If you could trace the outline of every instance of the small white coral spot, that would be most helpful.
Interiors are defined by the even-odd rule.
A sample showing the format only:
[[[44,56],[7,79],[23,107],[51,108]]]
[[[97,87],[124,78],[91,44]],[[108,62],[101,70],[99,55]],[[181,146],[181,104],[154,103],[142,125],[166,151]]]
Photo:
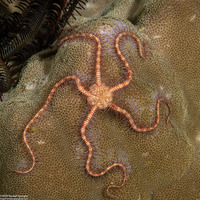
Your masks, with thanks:
[[[45,144],[45,142],[41,140],[39,141],[38,142],[39,145]]]
[[[149,152],[144,152],[143,154],[142,152],[142,157],[148,157],[149,156]]]
[[[195,14],[191,16],[189,20],[191,22],[195,20],[196,18],[196,14]]]
[[[164,87],[163,89],[163,86],[160,86],[160,90],[163,91]]]
[[[154,34],[153,39],[158,39],[162,37],[161,35],[155,35]]]
[[[25,84],[25,90],[34,90],[36,88],[37,84],[33,82],[29,82]]]

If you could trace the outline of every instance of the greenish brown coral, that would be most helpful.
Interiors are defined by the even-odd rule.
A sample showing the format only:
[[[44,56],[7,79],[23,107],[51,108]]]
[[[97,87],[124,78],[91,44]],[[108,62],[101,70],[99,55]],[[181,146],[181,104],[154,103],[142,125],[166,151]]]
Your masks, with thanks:
[[[160,107],[160,123],[152,132],[138,133],[131,128],[125,117],[111,110],[101,110],[95,113],[86,131],[87,136],[94,148],[94,157],[91,164],[94,171],[99,172],[114,162],[122,162],[127,169],[127,179],[123,188],[117,189],[112,189],[111,193],[124,200],[151,199],[184,199],[191,200],[199,198],[200,190],[199,183],[200,179],[199,154],[199,105],[198,94],[200,93],[198,85],[199,57],[199,13],[191,4],[196,3],[198,10],[200,6],[197,1],[169,1],[164,5],[159,1],[153,1],[145,7],[144,14],[135,20],[140,28],[136,28],[126,20],[105,17],[91,20],[79,26],[68,34],[87,33],[96,35],[100,40],[102,44],[101,66],[102,80],[107,86],[113,86],[126,79],[127,74],[114,46],[115,39],[120,32],[127,32],[135,34],[147,47],[149,53],[145,59],[141,59],[134,39],[128,36],[121,38],[119,45],[122,53],[130,65],[133,75],[132,82],[126,87],[116,92],[113,98],[115,104],[127,110],[132,116],[139,127],[148,127],[155,123],[156,117],[156,100],[163,97],[170,105],[173,111],[168,125],[166,122],[169,112],[168,107],[163,103]],[[87,156],[87,149],[81,138],[80,129],[90,109],[87,98],[78,91],[74,81],[70,81],[65,83],[57,89],[47,108],[32,125],[28,130],[27,138],[36,158],[36,167],[28,174],[16,174],[13,170],[26,170],[31,166],[32,160],[23,140],[23,131],[28,123],[43,105],[52,87],[62,78],[73,74],[78,76],[86,89],[95,83],[95,63],[96,43],[89,38],[76,38],[67,41],[59,48],[56,56],[49,50],[39,53],[31,58],[16,89],[11,91],[0,105],[1,118],[0,123],[1,143],[1,179],[0,194],[26,194],[31,199],[109,199],[105,189],[112,184],[119,184],[122,180],[122,171],[118,168],[114,168],[103,176],[94,178],[85,172],[85,163]],[[182,23],[183,13],[186,19]],[[173,17],[175,12],[177,18]],[[181,30],[178,35],[177,30]]]

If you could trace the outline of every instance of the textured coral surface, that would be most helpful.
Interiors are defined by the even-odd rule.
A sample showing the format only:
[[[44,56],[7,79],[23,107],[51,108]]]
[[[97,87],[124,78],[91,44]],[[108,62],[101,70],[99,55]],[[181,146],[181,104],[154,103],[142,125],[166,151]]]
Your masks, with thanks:
[[[132,33],[140,39],[144,51],[146,47],[148,53],[144,60],[140,57],[136,41],[128,35],[121,38],[119,44],[120,51],[129,64],[133,74],[131,83],[120,90],[116,91],[112,98],[115,104],[125,109],[130,113],[138,127],[149,127],[156,123],[156,101],[161,98],[171,105],[172,114],[167,124],[169,109],[165,103],[160,103],[159,113],[160,119],[158,126],[151,131],[140,133],[134,130],[124,116],[110,109],[99,110],[95,113],[86,130],[86,135],[92,146],[94,155],[91,161],[92,172],[100,172],[113,163],[121,163],[125,166],[127,175],[125,185],[121,188],[110,188],[110,193],[123,200],[173,200],[195,200],[200,199],[199,126],[200,114],[199,87],[200,53],[199,48],[200,34],[200,5],[198,0],[189,0],[185,1],[173,0],[163,2],[153,0],[148,3],[137,18],[131,16],[129,12],[125,17],[132,19],[132,23],[125,19],[118,19],[108,15],[104,17],[89,20],[71,31],[68,35],[81,34],[93,34],[99,38],[102,46],[101,55],[101,69],[102,81],[106,86],[111,87],[123,82],[128,75],[123,62],[116,53],[115,40],[118,34],[122,32]],[[75,199],[86,200],[95,199],[99,200],[112,198],[106,193],[106,188],[113,184],[120,184],[123,179],[122,169],[115,167],[102,176],[94,177],[88,174],[85,168],[88,150],[81,137],[81,127],[91,108],[87,101],[87,97],[81,94],[73,80],[68,81],[57,88],[47,107],[32,124],[27,130],[27,140],[34,153],[36,160],[35,166],[31,172],[24,174],[14,172],[14,170],[28,170],[32,164],[32,157],[23,140],[23,131],[29,122],[44,104],[47,97],[53,86],[65,76],[74,75],[78,76],[86,90],[95,83],[95,69],[97,45],[95,41],[88,37],[78,37],[65,41],[56,53],[55,49],[46,50],[35,55],[30,58],[17,87],[3,97],[4,101],[0,105],[0,156],[1,160],[0,171],[0,194],[27,194],[31,200],[56,199]],[[120,17],[121,10],[118,6],[115,13]],[[122,8],[127,5],[123,0]],[[131,2],[135,5],[135,1]]]

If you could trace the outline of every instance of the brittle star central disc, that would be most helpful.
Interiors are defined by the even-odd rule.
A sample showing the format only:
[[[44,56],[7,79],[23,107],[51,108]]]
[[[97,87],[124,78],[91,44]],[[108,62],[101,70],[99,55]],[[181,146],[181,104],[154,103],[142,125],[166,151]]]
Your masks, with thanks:
[[[110,92],[108,87],[103,84],[99,85],[99,86],[95,84],[91,86],[89,92],[90,90],[91,96],[88,97],[88,103],[93,106],[97,106],[99,109],[103,109],[107,108],[110,102],[112,102],[112,93]]]

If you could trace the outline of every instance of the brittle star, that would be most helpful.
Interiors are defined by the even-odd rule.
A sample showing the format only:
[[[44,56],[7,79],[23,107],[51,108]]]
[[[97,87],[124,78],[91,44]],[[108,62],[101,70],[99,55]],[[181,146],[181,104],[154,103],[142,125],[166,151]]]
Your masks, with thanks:
[[[132,72],[128,63],[125,58],[122,54],[119,47],[119,40],[124,36],[130,36],[135,39],[138,44],[139,51],[140,57],[144,59],[147,54],[143,55],[142,50],[142,46],[140,41],[134,34],[124,32],[119,34],[116,38],[115,43],[115,48],[118,55],[124,64],[128,73],[128,75],[125,81],[111,88],[102,83],[101,76],[101,68],[100,64],[101,60],[101,44],[100,39],[96,36],[92,34],[78,34],[67,36],[60,41],[59,44],[63,44],[67,40],[76,38],[81,37],[85,37],[90,38],[95,40],[97,45],[96,60],[96,64],[95,68],[96,74],[96,83],[87,90],[83,87],[79,78],[75,75],[68,76],[57,82],[51,91],[44,105],[28,124],[25,129],[23,134],[23,138],[26,145],[29,150],[33,160],[32,165],[28,170],[24,171],[15,170],[15,172],[20,173],[27,173],[32,171],[35,165],[35,157],[33,152],[27,141],[26,135],[29,128],[39,115],[45,110],[49,103],[54,93],[59,86],[67,81],[72,79],[75,80],[78,90],[87,97],[88,102],[91,107],[91,109],[88,115],[84,121],[81,130],[81,136],[86,145],[88,149],[88,154],[86,162],[86,170],[88,174],[95,177],[102,176],[112,168],[119,166],[123,171],[123,179],[120,185],[111,185],[107,187],[107,192],[110,196],[114,196],[109,193],[109,188],[121,188],[125,183],[127,175],[125,166],[122,163],[116,162],[112,164],[102,171],[98,173],[93,172],[91,169],[91,161],[93,154],[93,148],[90,142],[86,136],[86,128],[94,114],[98,110],[105,109],[109,107],[123,115],[127,118],[131,126],[135,131],[139,132],[143,132],[150,131],[156,128],[159,123],[159,107],[161,101],[165,102],[168,107],[169,107],[170,113],[167,119],[167,123],[171,113],[171,108],[169,104],[165,100],[161,98],[157,100],[156,107],[157,117],[156,122],[152,126],[145,128],[138,127],[129,113],[124,109],[116,105],[112,102],[113,94],[114,92],[123,88],[131,82],[132,78]]]

